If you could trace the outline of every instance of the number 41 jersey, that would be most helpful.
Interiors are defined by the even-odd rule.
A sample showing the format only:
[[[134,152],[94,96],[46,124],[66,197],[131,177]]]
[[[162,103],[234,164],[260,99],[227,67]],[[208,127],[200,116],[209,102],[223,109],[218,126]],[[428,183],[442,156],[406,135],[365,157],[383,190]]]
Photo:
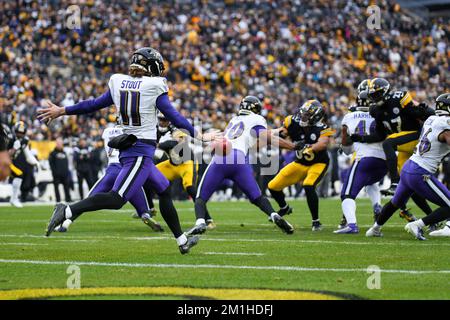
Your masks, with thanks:
[[[123,127],[123,132],[127,134],[133,134],[139,139],[146,139],[157,140],[157,114],[156,101],[159,96],[168,92],[167,80],[163,77],[133,77],[123,74],[113,74],[108,83],[113,101],[116,106],[119,118]]]
[[[419,142],[416,147],[413,154],[410,159],[431,173],[435,173],[437,170],[440,163],[443,159],[450,151],[450,146],[445,143],[440,142],[438,138],[441,133],[450,129],[450,116],[430,116],[425,122],[419,140]]]
[[[225,138],[229,140],[232,144],[232,148],[242,151],[246,155],[248,154],[248,150],[254,146],[257,140],[257,135],[251,130],[266,129],[267,125],[265,118],[259,115],[253,113],[246,115],[239,115],[232,118],[229,123],[225,131]]]

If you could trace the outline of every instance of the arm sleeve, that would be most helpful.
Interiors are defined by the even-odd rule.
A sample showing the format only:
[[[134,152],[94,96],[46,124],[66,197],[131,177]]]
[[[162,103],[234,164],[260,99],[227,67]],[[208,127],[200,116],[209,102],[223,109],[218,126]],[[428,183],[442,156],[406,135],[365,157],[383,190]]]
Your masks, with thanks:
[[[384,131],[384,126],[382,122],[376,120],[376,124],[374,132],[369,135],[366,135],[362,136],[362,138],[361,142],[366,143],[374,143],[384,141],[387,135],[387,134],[385,130]]]
[[[99,97],[92,99],[82,101],[74,105],[66,107],[65,110],[67,115],[75,115],[91,113],[96,111],[110,106],[114,104],[111,94],[110,90],[109,90],[103,94]]]
[[[424,121],[430,116],[435,114],[435,110],[431,108],[425,104],[421,104],[417,106],[410,106],[406,109],[404,110],[407,110],[409,116],[413,118],[419,119],[423,121]]]
[[[187,130],[192,137],[195,137],[197,133],[194,128],[189,122],[186,118],[185,118],[174,108],[169,99],[167,93],[164,93],[157,97],[156,106],[172,124],[178,128]]]

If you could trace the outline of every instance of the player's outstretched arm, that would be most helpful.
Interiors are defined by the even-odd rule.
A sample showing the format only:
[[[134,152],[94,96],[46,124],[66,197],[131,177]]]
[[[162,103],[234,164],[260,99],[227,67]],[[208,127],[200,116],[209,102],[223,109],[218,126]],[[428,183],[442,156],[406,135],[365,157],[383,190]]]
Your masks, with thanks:
[[[82,101],[74,105],[66,107],[60,107],[56,105],[49,100],[44,101],[44,105],[46,108],[37,110],[38,115],[38,119],[45,122],[55,119],[64,115],[75,115],[92,113],[99,110],[110,106],[114,104],[110,91],[108,90],[107,92],[96,98]]]
[[[294,150],[296,145],[292,142],[279,136],[280,132],[280,129],[270,130],[272,129],[265,129],[258,132],[258,141],[260,144],[276,144],[281,148],[290,150]]]

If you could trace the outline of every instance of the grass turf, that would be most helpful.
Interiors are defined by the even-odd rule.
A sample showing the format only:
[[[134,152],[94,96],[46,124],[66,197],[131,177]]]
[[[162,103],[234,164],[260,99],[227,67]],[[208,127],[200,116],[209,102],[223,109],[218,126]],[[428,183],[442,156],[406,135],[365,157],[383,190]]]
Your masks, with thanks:
[[[72,225],[68,234],[54,233],[49,239],[42,236],[52,210],[51,206],[30,206],[20,209],[0,206],[0,290],[32,288],[65,288],[68,279],[67,268],[70,261],[81,262],[81,287],[179,287],[292,290],[336,293],[339,297],[374,299],[450,299],[450,243],[447,238],[435,238],[420,243],[403,230],[404,222],[395,214],[384,228],[385,238],[366,238],[364,234],[372,222],[372,210],[368,200],[358,200],[358,217],[361,233],[357,235],[336,235],[332,233],[341,218],[340,200],[322,199],[320,203],[321,220],[325,228],[320,232],[311,232],[309,212],[305,201],[291,201],[295,213],[286,218],[297,228],[293,235],[285,235],[271,223],[257,208],[246,202],[209,203],[210,211],[218,227],[202,236],[200,243],[188,255],[182,256],[166,225],[164,233],[155,233],[138,220],[129,218],[133,210],[128,206],[119,211],[103,211],[87,213]],[[191,228],[194,218],[192,202],[177,202],[176,206],[184,229]],[[380,289],[368,289],[367,282],[370,275],[365,269],[373,264],[387,271],[381,273]],[[99,294],[97,298],[125,298],[123,294],[111,292],[111,296]],[[168,292],[167,296],[177,298],[189,297],[188,293]],[[160,295],[142,295],[137,298],[166,298]],[[57,264],[47,264],[51,260]],[[158,213],[157,220],[162,220]]]

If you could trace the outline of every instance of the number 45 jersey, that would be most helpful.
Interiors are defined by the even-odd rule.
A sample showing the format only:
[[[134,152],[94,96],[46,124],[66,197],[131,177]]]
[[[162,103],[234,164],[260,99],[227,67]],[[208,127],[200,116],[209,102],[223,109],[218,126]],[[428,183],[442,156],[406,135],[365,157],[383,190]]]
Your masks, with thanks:
[[[435,173],[437,170],[439,165],[443,159],[450,151],[450,146],[445,143],[440,142],[438,139],[439,135],[443,132],[450,129],[450,116],[430,116],[425,122],[418,143],[410,160],[414,161],[417,164],[431,173]]]
[[[146,139],[157,140],[157,114],[156,101],[159,96],[168,92],[167,80],[163,77],[149,77],[145,76],[136,78],[123,74],[115,74],[111,76],[108,84],[114,104],[116,105],[118,115],[123,127],[123,132],[127,134],[133,134],[139,139]]]
[[[232,118],[229,123],[225,131],[225,138],[229,140],[233,147],[231,148],[242,151],[246,155],[248,154],[248,150],[254,146],[256,142],[259,131],[267,129],[267,124],[265,118],[259,115],[253,113],[246,115],[239,115]]]
[[[357,134],[361,136],[366,135],[370,135],[374,131],[375,127],[375,119],[371,117],[369,113],[360,111],[354,111],[356,112],[347,113],[344,117],[341,124],[342,126],[346,125],[348,135]],[[381,143],[364,143],[356,142],[353,144],[356,155],[356,159],[360,159],[366,157],[374,157],[379,158],[384,160],[386,159],[384,151],[382,147]]]

